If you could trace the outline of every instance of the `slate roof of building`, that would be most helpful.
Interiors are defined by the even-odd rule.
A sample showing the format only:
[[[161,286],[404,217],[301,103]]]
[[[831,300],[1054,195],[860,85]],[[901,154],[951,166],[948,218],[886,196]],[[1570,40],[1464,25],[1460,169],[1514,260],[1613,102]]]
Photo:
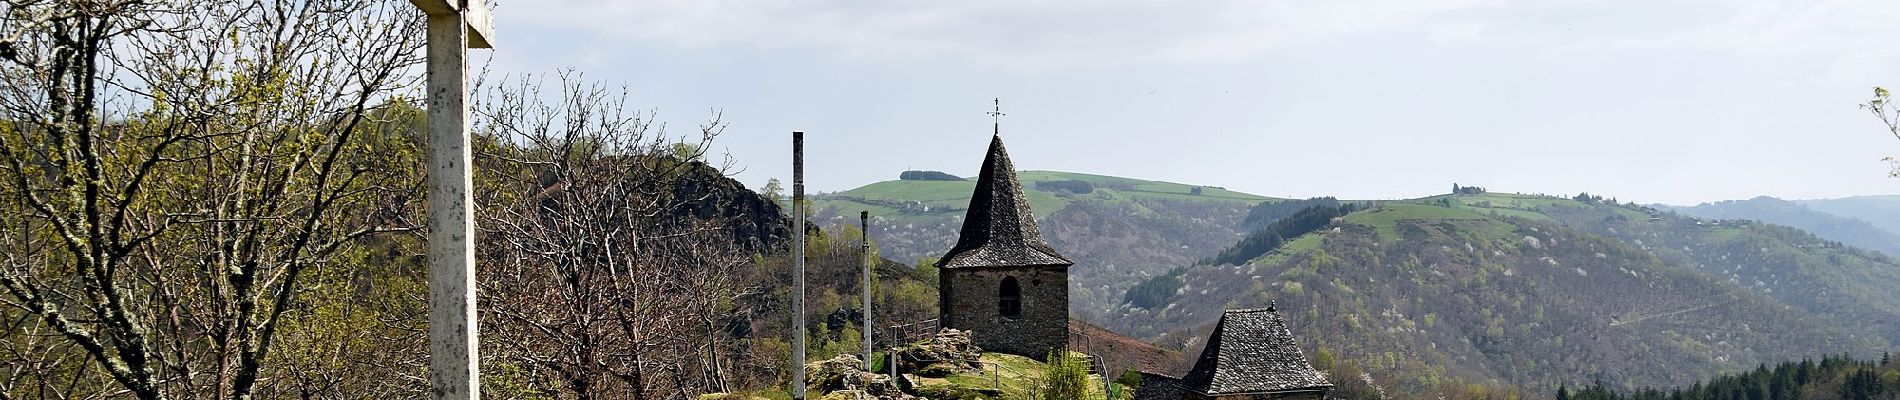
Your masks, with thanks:
[[[956,245],[946,253],[938,265],[942,268],[1014,267],[1027,266],[1068,266],[1074,264],[1071,260],[1061,255],[1042,237],[999,134],[992,139],[975,187]]]
[[[1283,318],[1274,308],[1231,310],[1225,312],[1195,366],[1182,380],[1183,387],[1212,396],[1238,394],[1330,389],[1331,385],[1321,373],[1311,367],[1286,325]]]
[[[1193,391],[1183,386],[1181,379],[1155,373],[1141,372],[1141,379],[1133,398],[1137,400],[1159,400],[1163,399],[1170,400],[1183,399]]]

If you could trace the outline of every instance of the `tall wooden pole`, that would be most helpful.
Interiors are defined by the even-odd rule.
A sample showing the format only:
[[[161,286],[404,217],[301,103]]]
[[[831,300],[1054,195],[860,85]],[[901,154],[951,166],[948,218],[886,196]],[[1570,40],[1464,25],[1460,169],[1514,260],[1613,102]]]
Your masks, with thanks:
[[[427,14],[427,112],[430,156],[428,176],[429,329],[429,372],[433,400],[470,400],[479,398],[479,357],[477,332],[473,241],[471,160],[467,120],[466,51],[467,47],[488,48],[491,35],[489,15],[480,0],[411,0],[415,5]]]
[[[802,400],[806,399],[805,367],[806,361],[806,333],[805,224],[803,173],[803,132],[793,132],[793,193],[794,225],[793,230],[795,298],[793,309],[793,370],[792,395],[793,399]]]
[[[861,255],[862,275],[861,289],[862,293],[862,320],[863,368],[867,371],[871,370],[873,352],[872,335],[875,325],[872,316],[872,262],[868,237],[868,211],[861,211],[861,242],[860,251]]]

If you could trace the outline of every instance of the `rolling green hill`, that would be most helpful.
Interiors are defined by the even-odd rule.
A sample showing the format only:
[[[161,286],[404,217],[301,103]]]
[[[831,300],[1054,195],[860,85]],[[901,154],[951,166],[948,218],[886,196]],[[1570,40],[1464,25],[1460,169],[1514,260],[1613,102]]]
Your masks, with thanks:
[[[1278,219],[1298,214],[1279,199],[1196,186],[1073,173],[1026,171],[1021,176],[1044,233],[1057,248],[1079,262],[1071,270],[1071,312],[1105,327],[1191,354],[1220,310],[1279,303],[1309,352],[1336,373],[1368,372],[1370,384],[1412,397],[1485,387],[1548,391],[1563,383],[1582,384],[1599,378],[1613,387],[1670,386],[1777,362],[1830,354],[1872,355],[1900,343],[1900,299],[1887,288],[1900,287],[1900,264],[1882,254],[1840,244],[1794,228],[1743,221],[1706,220],[1587,196],[1573,198],[1497,193],[1447,195],[1400,201],[1304,201],[1357,207],[1312,232],[1271,241],[1275,247],[1240,265],[1200,265]],[[815,220],[828,225],[855,224],[857,210],[870,210],[880,250],[892,259],[928,262],[953,243],[973,183],[966,181],[906,181],[900,179],[814,197]],[[1158,307],[1133,307],[1124,301],[1131,287],[1155,279],[1177,279]]]
[[[1090,318],[1111,310],[1128,287],[1147,278],[1214,254],[1244,233],[1240,225],[1250,207],[1272,198],[1205,186],[1076,173],[1047,171],[1020,171],[1018,176],[1047,239],[1078,264],[1071,268],[1071,310]],[[869,211],[873,217],[871,232],[884,256],[907,263],[930,262],[952,246],[975,182],[969,181],[894,180],[875,183],[851,190],[812,196],[813,220],[824,226],[856,225],[858,211]]]
[[[1374,202],[1243,264],[1196,266],[1180,271],[1177,293],[1160,307],[1123,306],[1101,322],[1107,328],[1191,349],[1222,310],[1278,303],[1310,355],[1367,370],[1379,385],[1407,394],[1443,393],[1459,384],[1480,383],[1548,391],[1563,383],[1583,383],[1600,378],[1614,387],[1672,386],[1770,363],[1829,354],[1877,355],[1900,341],[1900,299],[1890,289],[1900,286],[1900,265],[1881,254],[1845,246],[1784,226],[1739,222],[1716,223],[1588,197],[1566,198],[1504,194],[1445,195],[1406,201]]]
[[[1020,171],[1019,176],[1037,218],[1045,218],[1078,201],[1095,201],[1121,205],[1141,200],[1209,201],[1251,205],[1271,198],[1226,190],[1222,188],[1078,173],[1050,171]],[[974,188],[974,181],[893,180],[874,183],[846,191],[813,196],[813,207],[818,210],[833,207],[843,210],[865,210],[876,216],[900,220],[938,216],[961,216]],[[1071,181],[1087,182],[1090,189],[1083,193],[1039,186],[1051,182],[1066,182]]]

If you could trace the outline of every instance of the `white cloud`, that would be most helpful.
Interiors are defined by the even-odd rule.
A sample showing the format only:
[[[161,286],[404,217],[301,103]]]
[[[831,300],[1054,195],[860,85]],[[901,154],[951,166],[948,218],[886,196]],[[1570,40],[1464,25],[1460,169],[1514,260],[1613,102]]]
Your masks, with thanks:
[[[1499,4],[1481,0],[1273,1],[1226,1],[1180,2],[1143,0],[1039,1],[881,1],[877,2],[680,0],[638,1],[594,0],[555,0],[501,12],[501,18],[550,27],[576,27],[624,39],[656,41],[684,47],[739,46],[819,50],[872,61],[955,60],[988,66],[1033,68],[1135,63],[1193,63],[1242,61],[1285,41],[1361,32],[1422,29],[1435,17],[1458,10]],[[1467,22],[1441,31],[1474,34]]]
[[[1536,29],[1518,25],[1519,34],[1499,36],[1525,38],[1550,46],[1551,53],[1600,53],[1633,50],[1709,50],[1751,54],[1776,54],[1836,63],[1835,77],[1847,79],[1867,79],[1866,71],[1855,71],[1873,62],[1896,62],[1896,50],[1889,39],[1900,32],[1892,22],[1900,18],[1900,2],[1881,0],[1821,1],[1788,0],[1715,1],[1705,0],[1591,5],[1574,13],[1542,13],[1528,19],[1527,24],[1566,27],[1560,31],[1552,29],[1533,35]]]
[[[508,7],[499,15],[506,22],[594,31],[615,39],[648,41],[683,47],[742,47],[820,51],[864,61],[946,61],[1019,70],[1140,63],[1190,64],[1248,61],[1278,46],[1359,33],[1416,34],[1437,45],[1484,43],[1533,47],[1559,53],[1665,48],[1699,48],[1750,51],[1836,51],[1842,74],[1862,76],[1872,63],[1900,60],[1883,42],[1895,32],[1891,22],[1900,18],[1900,3],[1888,0],[1825,1],[1560,1],[1514,2],[1477,0],[1239,1],[1067,0],[1017,1],[903,1],[849,2],[810,0],[760,1],[706,0],[553,0],[524,7]]]
[[[1009,69],[1046,69],[1096,65],[1252,62],[1278,46],[1305,44],[1356,33],[1416,35],[1431,44],[1512,46],[1555,54],[1600,53],[1642,49],[1711,49],[1723,51],[1817,53],[1837,64],[1832,75],[1863,80],[1880,65],[1900,61],[1900,51],[1890,44],[1900,12],[1900,2],[1885,0],[1812,1],[1804,0],[1548,1],[1454,0],[1399,0],[1173,1],[1133,0],[945,1],[904,0],[859,2],[811,0],[755,1],[715,0],[552,0],[525,6],[510,5],[498,13],[504,22],[597,32],[607,38],[653,42],[672,46],[808,50],[868,62],[949,62]]]

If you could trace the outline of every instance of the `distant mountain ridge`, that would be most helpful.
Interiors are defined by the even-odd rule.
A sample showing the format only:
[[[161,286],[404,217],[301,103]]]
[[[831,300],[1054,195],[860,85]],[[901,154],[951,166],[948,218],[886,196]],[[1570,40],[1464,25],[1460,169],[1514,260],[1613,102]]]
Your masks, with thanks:
[[[1442,391],[1446,382],[1494,382],[1540,390],[1600,377],[1617,387],[1675,385],[1773,362],[1843,353],[1874,355],[1900,341],[1900,298],[1890,291],[1900,285],[1900,265],[1888,256],[1842,245],[1793,228],[1745,221],[1705,221],[1655,209],[1588,198],[1563,198],[1491,193],[1380,202],[1336,219],[1327,227],[1293,239],[1243,265],[1208,265],[1186,268],[1176,297],[1168,305],[1149,310],[1125,305],[1102,325],[1168,346],[1193,346],[1222,309],[1256,307],[1277,301],[1310,352],[1361,365],[1404,393]]]
[[[1801,202],[1791,201],[1765,196],[1760,196],[1746,200],[1734,200],[1704,203],[1694,206],[1659,206],[1685,215],[1702,218],[1724,220],[1751,220],[1788,226],[1805,230],[1823,238],[1870,250],[1880,251],[1889,255],[1900,255],[1900,234],[1879,227],[1852,214],[1871,216],[1881,215],[1876,209],[1839,202],[1846,199],[1808,201],[1840,212],[1820,211]],[[1893,216],[1900,217],[1900,197],[1896,197]],[[1900,228],[1900,219],[1896,219],[1896,228]]]
[[[1831,214],[1863,220],[1891,233],[1900,235],[1900,195],[1870,195],[1828,199],[1793,200],[1794,202],[1818,211],[1826,212]]]

